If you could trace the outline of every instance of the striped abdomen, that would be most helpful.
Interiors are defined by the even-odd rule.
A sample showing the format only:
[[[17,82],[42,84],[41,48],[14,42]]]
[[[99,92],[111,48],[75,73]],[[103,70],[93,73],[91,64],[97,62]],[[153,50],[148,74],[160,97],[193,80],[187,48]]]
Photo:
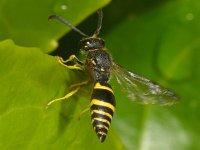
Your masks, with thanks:
[[[102,142],[105,140],[109,127],[110,126],[114,111],[115,111],[115,99],[112,88],[111,87],[108,83],[104,82],[103,83],[97,82],[96,82],[94,86],[94,87],[91,99],[91,108],[90,106],[91,112],[91,116],[93,127],[100,141]]]

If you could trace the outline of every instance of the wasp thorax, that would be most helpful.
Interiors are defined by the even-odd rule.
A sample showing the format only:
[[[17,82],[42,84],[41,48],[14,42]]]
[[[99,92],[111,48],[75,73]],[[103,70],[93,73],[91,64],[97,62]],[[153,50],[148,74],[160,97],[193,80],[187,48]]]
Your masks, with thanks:
[[[88,38],[85,38],[80,41],[80,50],[83,51],[90,51],[91,50],[104,48],[104,44],[105,46],[104,41],[104,40],[100,38],[97,38],[92,37]]]

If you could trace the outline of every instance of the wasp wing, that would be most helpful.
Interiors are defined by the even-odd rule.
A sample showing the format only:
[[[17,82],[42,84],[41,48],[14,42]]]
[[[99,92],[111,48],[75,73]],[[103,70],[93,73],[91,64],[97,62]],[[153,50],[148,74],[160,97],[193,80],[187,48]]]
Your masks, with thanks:
[[[123,91],[127,94],[128,98],[132,100],[133,101],[143,104],[150,104],[167,105],[171,105],[177,102],[178,101],[178,97],[171,91],[157,84],[153,83],[153,82],[134,73],[130,71],[129,71],[115,63],[113,63],[113,69],[112,71],[116,78],[118,83],[122,86]]]

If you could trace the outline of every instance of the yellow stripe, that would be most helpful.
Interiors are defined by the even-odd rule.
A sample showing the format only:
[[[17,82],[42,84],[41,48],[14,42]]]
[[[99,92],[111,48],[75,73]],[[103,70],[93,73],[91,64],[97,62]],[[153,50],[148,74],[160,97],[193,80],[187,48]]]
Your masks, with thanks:
[[[96,125],[94,128],[95,131],[97,126],[99,128],[105,128],[108,132],[108,127],[104,125]]]
[[[107,102],[101,101],[96,99],[92,99],[91,103],[91,107],[93,104],[96,105],[107,107],[113,110],[113,113],[115,111],[115,107],[111,104]]]
[[[94,112],[95,113],[108,116],[111,120],[112,119],[112,115],[111,115],[108,113],[101,110],[92,110],[91,112],[91,116]]]
[[[96,133],[98,134],[103,135],[107,135],[105,134],[107,133],[100,131],[98,132]]]
[[[92,118],[92,124],[95,120],[100,121],[106,123],[110,126],[110,122],[105,119],[99,118]]]
[[[113,95],[114,94],[113,90],[109,87],[101,85],[99,82],[97,82],[94,87],[94,89],[102,89],[110,91]]]

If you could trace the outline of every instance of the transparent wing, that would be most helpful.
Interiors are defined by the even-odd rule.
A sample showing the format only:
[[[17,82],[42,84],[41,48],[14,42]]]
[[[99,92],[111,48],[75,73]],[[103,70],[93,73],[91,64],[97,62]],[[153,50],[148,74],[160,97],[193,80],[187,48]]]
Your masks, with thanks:
[[[116,78],[118,83],[122,86],[123,91],[125,92],[129,99],[130,99],[133,101],[143,104],[150,104],[167,105],[171,105],[177,102],[178,101],[178,97],[171,91],[157,84],[153,83],[153,82],[138,75],[133,73],[118,65],[114,63],[113,66],[113,74],[114,74]]]

